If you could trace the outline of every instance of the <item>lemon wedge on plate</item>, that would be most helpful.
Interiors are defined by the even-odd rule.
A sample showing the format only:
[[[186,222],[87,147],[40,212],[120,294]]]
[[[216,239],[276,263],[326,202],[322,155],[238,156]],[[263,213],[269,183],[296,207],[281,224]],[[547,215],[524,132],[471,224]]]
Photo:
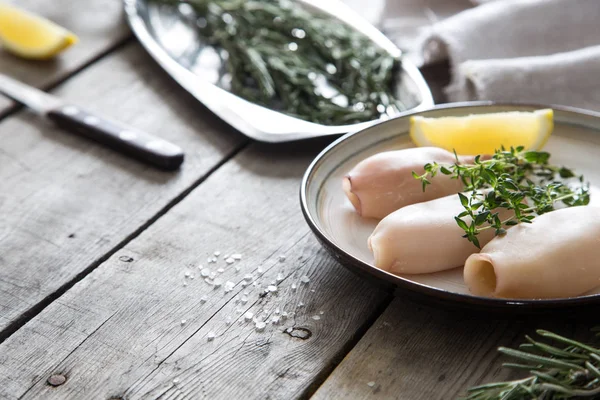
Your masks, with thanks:
[[[461,117],[451,117],[429,118],[418,116],[410,117],[410,137],[417,146],[431,146],[440,147],[451,151],[455,150],[459,154],[493,154],[496,149],[522,146],[530,150],[539,150],[544,146],[552,132],[554,126],[552,109],[544,109],[531,112],[508,112],[477,114]]]
[[[48,59],[53,57],[73,44],[78,40],[76,35],[56,24],[48,20],[13,6],[4,3],[0,3],[0,42],[4,49],[21,57],[32,59]]]

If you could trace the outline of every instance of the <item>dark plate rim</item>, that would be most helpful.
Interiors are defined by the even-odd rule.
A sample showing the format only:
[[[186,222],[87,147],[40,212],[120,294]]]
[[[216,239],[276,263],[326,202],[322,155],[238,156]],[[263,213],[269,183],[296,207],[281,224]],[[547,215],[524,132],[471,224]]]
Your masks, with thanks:
[[[545,108],[551,108],[558,111],[572,113],[577,115],[598,118],[600,124],[600,113],[579,108],[552,104],[508,102],[477,101],[473,102],[460,102],[443,104],[424,110],[405,112],[389,120],[383,121],[361,130],[349,133],[335,140],[318,154],[308,167],[302,179],[300,189],[300,204],[303,215],[310,228],[324,246],[346,267],[358,270],[362,275],[366,274],[377,279],[383,283],[391,284],[399,289],[413,295],[422,295],[446,302],[450,302],[454,305],[468,305],[477,308],[484,308],[511,310],[535,310],[562,309],[580,306],[600,305],[600,294],[596,294],[562,299],[514,300],[482,297],[457,293],[421,284],[378,269],[364,262],[337,246],[319,227],[309,211],[307,197],[307,189],[316,168],[332,149],[354,136],[358,135],[382,124],[387,124],[394,120],[421,114],[428,111],[457,109],[473,107],[486,107],[493,106]]]

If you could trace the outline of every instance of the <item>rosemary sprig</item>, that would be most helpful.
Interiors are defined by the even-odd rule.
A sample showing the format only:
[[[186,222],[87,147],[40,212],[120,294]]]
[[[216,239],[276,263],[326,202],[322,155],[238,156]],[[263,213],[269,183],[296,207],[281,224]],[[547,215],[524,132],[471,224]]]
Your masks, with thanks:
[[[193,18],[183,18],[211,45],[221,49],[222,59],[231,78],[230,89],[236,94],[252,102],[310,121],[330,125],[346,124],[377,119],[383,114],[393,114],[406,108],[396,97],[392,91],[399,62],[360,33],[329,16],[310,12],[297,1],[283,0],[151,0],[157,3],[173,5],[188,4],[195,12]]]
[[[544,330],[538,330],[537,333],[544,339],[552,341],[552,343],[539,342],[526,335],[528,343],[520,345],[520,350],[501,347],[497,350],[502,353],[518,360],[518,363],[503,363],[504,367],[529,370],[531,375],[523,379],[481,385],[468,389],[465,400],[529,400],[537,399],[552,400],[592,398],[600,398],[600,349]]]
[[[477,235],[485,229],[495,229],[495,235],[501,235],[506,232],[505,228],[520,223],[531,223],[536,216],[552,211],[559,205],[570,207],[575,206],[586,205],[590,202],[589,186],[582,175],[577,176],[570,168],[549,165],[550,153],[539,151],[526,151],[521,147],[497,150],[491,158],[487,159],[477,156],[472,164],[461,164],[457,161],[453,164],[443,164],[433,163],[424,165],[425,173],[420,175],[413,172],[414,179],[420,179],[424,192],[431,183],[430,179],[440,173],[462,181],[468,194],[458,194],[460,201],[465,210],[455,217],[456,222],[465,232],[465,237],[476,246],[481,247]],[[501,220],[499,210],[512,210],[511,216]],[[575,181],[575,184],[568,184],[566,180]]]

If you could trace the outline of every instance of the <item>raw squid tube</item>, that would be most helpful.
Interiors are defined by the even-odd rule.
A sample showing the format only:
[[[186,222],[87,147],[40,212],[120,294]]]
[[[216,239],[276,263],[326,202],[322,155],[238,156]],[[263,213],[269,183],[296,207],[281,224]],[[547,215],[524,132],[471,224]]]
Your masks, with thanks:
[[[464,232],[457,224],[454,218],[464,210],[457,194],[407,206],[396,211],[381,220],[368,240],[368,244],[374,256],[376,267],[395,274],[418,274],[436,272],[462,266],[470,255],[479,251],[476,246],[463,237]],[[477,237],[482,247],[494,237],[494,229],[483,230]]]
[[[463,189],[462,183],[456,179],[450,179],[447,175],[439,174],[431,180],[432,184],[427,186],[424,193],[421,182],[412,176],[413,171],[420,175],[424,173],[423,165],[434,162],[452,164],[456,162],[454,154],[443,149],[432,147],[420,147],[379,153],[364,160],[355,166],[343,179],[343,187],[346,194],[360,216],[380,219],[405,206],[431,200],[459,192]],[[469,163],[473,161],[473,157],[459,157],[460,163]]]
[[[562,298],[580,295],[600,285],[600,207],[581,206],[558,210],[536,217],[531,224],[519,224],[508,231],[506,235],[496,238],[483,247],[480,254],[474,254],[468,258],[464,271],[464,280],[472,293],[479,296],[522,299]]]

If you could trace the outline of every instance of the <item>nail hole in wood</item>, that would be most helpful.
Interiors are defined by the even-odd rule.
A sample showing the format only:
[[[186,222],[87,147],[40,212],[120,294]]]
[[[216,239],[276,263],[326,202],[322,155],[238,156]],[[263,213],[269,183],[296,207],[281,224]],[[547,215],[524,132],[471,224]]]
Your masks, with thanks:
[[[55,375],[51,375],[47,380],[47,383],[51,386],[56,387],[62,385],[67,381],[67,377],[65,375],[61,374],[53,374]]]
[[[312,335],[312,333],[309,329],[300,327],[291,327],[287,329],[283,332],[294,338],[305,340],[309,339]]]
[[[129,263],[130,262],[134,261],[135,260],[131,257],[127,256],[120,256],[119,259],[120,261]]]

